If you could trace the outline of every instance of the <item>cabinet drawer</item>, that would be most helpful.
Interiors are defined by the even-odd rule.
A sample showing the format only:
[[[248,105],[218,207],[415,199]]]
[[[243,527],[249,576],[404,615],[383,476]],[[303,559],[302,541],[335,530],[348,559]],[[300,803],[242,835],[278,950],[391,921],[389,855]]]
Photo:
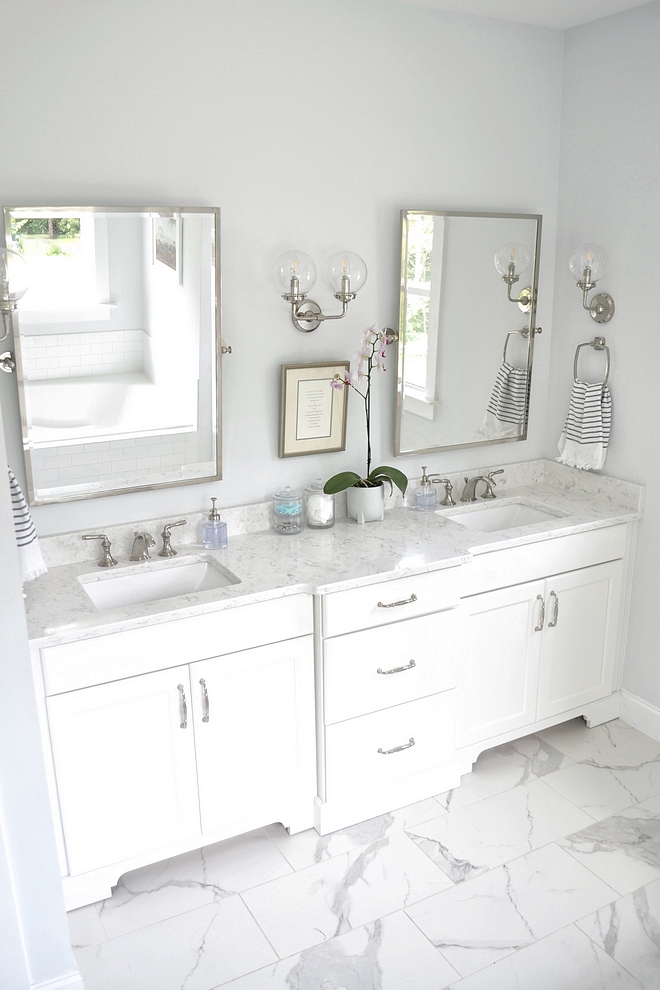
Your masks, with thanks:
[[[458,641],[459,609],[453,609],[327,640],[324,645],[324,721],[329,724],[398,705],[455,687]]]
[[[455,708],[454,690],[326,727],[326,796],[327,801],[342,800],[353,795],[363,797],[366,790],[375,789],[429,770],[453,759],[453,748]]]
[[[185,663],[245,650],[253,647],[310,634],[313,630],[312,596],[296,595],[156,624],[43,649],[42,659],[47,696],[99,683],[107,682]]]
[[[390,623],[458,605],[459,593],[456,568],[450,567],[441,570],[398,579],[349,590],[327,594],[322,597],[323,635],[328,637]]]

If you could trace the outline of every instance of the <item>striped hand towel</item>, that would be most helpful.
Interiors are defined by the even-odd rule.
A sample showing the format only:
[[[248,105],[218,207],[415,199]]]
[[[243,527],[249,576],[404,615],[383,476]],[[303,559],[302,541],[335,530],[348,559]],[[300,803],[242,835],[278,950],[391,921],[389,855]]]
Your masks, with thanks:
[[[567,465],[586,470],[601,470],[604,464],[609,442],[611,424],[611,397],[608,387],[602,383],[591,384],[576,380],[573,385],[568,413],[558,446],[561,455],[556,460]]]
[[[17,480],[9,467],[8,470],[10,490],[13,512],[15,534],[19,552],[19,557],[23,582],[31,580],[45,573],[47,569],[44,563],[35,528],[25,499]]]
[[[520,436],[525,415],[528,381],[528,370],[516,368],[504,360],[499,369],[481,428],[478,432],[485,437],[493,439]]]

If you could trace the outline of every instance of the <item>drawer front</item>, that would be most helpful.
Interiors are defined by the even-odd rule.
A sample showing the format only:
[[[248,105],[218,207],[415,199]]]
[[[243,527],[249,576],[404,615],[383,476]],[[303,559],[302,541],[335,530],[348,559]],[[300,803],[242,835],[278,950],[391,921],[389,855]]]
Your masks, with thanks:
[[[454,690],[326,727],[326,801],[342,800],[353,795],[363,797],[366,791],[379,788],[446,763],[453,758],[454,723],[455,719],[455,692]]]
[[[324,645],[324,720],[329,724],[398,705],[456,687],[456,657],[459,644],[459,609],[447,611],[391,624],[383,627],[345,635],[327,640]]]
[[[322,599],[323,635],[329,637],[394,622],[458,605],[459,593],[456,567],[450,567],[441,570],[379,583],[359,588],[324,595]]]
[[[176,620],[162,622],[136,629],[42,649],[42,660],[47,696],[59,693],[190,662],[240,651],[313,633],[312,595],[296,595]]]
[[[478,555],[461,570],[462,596],[468,596],[602,563],[624,557],[626,547],[627,525],[619,525]]]

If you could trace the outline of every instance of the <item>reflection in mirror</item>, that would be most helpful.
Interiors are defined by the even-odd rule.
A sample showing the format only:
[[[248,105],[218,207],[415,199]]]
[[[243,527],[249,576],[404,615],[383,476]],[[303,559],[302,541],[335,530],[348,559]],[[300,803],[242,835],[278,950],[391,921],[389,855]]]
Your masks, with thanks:
[[[541,221],[538,215],[465,214],[437,211],[402,211],[402,256],[399,331],[395,454],[423,452],[526,439],[533,352]]]
[[[30,502],[34,504],[92,497],[125,491],[217,480],[221,476],[218,385],[219,317],[219,210],[207,208],[158,209],[108,208],[7,208],[4,215],[7,246],[21,253],[28,265],[29,289],[19,302],[14,324],[24,449]]]

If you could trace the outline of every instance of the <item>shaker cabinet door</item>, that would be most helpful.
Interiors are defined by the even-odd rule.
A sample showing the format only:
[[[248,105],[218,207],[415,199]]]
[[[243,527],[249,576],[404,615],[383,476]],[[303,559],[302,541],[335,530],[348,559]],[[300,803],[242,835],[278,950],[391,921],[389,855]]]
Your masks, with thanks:
[[[543,718],[562,713],[607,696],[612,692],[620,605],[622,561],[615,561],[552,577],[546,582],[545,591],[547,610],[542,659],[538,717]]]
[[[198,662],[191,666],[191,674],[202,828],[205,833],[235,826],[236,832],[252,827],[257,818],[262,822],[281,821],[296,800],[308,799],[310,814],[316,789],[315,764],[313,659],[312,636],[301,638]]]
[[[47,700],[48,712],[63,827],[70,874],[75,875],[152,851],[156,861],[158,849],[199,834],[200,828],[195,769],[195,753],[187,665],[53,696]]]

